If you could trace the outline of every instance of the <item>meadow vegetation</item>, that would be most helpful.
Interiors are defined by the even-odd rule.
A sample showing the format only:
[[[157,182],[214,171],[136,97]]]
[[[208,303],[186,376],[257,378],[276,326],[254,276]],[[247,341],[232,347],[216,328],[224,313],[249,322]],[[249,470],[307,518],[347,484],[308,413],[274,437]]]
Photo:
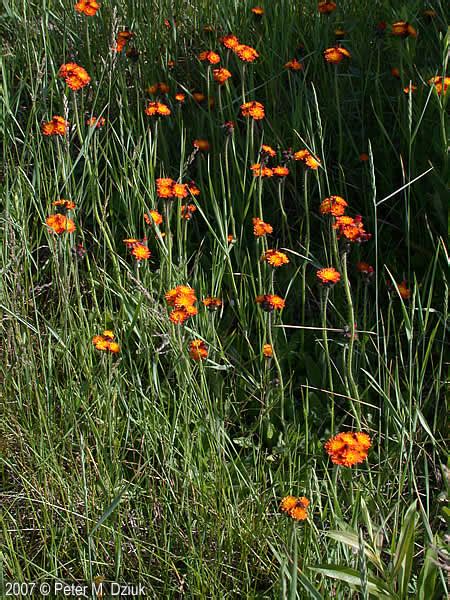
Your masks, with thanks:
[[[143,582],[149,598],[348,598],[437,599],[447,597],[446,527],[449,519],[445,397],[448,257],[446,246],[448,179],[448,15],[444,1],[317,2],[221,0],[104,0],[100,3],[63,0],[4,0],[0,24],[2,52],[2,268],[1,579]]]

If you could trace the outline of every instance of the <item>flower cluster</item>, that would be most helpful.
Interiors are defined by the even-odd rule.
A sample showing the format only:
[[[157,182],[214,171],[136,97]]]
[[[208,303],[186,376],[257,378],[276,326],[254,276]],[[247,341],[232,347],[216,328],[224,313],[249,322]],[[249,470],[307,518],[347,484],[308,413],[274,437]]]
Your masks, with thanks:
[[[361,432],[341,432],[328,440],[324,446],[331,459],[334,464],[350,467],[355,464],[362,463],[367,457],[369,448],[371,447],[371,441],[368,434]]]
[[[282,310],[285,306],[285,300],[279,296],[274,294],[267,294],[263,295],[256,296],[256,303],[261,305],[262,309],[267,312],[271,312],[275,310]]]
[[[116,354],[120,352],[120,347],[118,343],[114,341],[115,337],[114,333],[110,330],[106,330],[100,335],[96,335],[92,338],[92,342],[95,348],[100,351],[109,352],[113,354]]]
[[[55,136],[53,135],[61,136],[65,135],[69,127],[69,123],[63,117],[59,116],[53,116],[51,120],[42,124],[42,133],[46,136]]]
[[[168,305],[174,308],[169,315],[170,320],[175,324],[182,324],[189,318],[197,314],[198,310],[195,306],[197,299],[194,289],[185,285],[178,285],[178,286],[170,290],[164,295]]]
[[[196,340],[191,341],[189,345],[189,354],[192,359],[196,361],[202,361],[206,359],[208,355],[208,349],[206,344],[203,340],[199,339],[194,339]]]
[[[95,0],[79,0],[74,6],[75,10],[80,13],[86,16],[95,16],[101,5]]]
[[[151,256],[151,252],[146,244],[146,239],[140,240],[133,238],[128,238],[123,241],[127,248],[131,249],[131,253],[137,261],[148,260]]]
[[[241,105],[241,112],[244,117],[250,117],[256,120],[261,120],[265,117],[265,113],[264,106],[262,103],[255,101],[250,101]]]
[[[280,509],[284,512],[288,514],[293,519],[298,521],[307,519],[307,509],[310,503],[306,497],[301,497],[287,496],[282,499],[280,506]]]
[[[322,162],[318,158],[314,157],[307,149],[302,149],[294,153],[294,160],[300,161],[310,169],[313,170],[317,170]]]
[[[82,67],[75,63],[64,63],[60,68],[58,72],[58,76],[64,80],[68,87],[75,91],[81,89],[90,83],[91,79],[86,70]]]

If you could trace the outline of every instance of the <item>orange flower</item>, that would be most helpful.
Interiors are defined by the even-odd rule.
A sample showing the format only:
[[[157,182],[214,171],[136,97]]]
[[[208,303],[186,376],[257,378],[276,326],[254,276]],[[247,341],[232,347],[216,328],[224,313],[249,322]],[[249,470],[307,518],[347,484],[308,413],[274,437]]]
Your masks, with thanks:
[[[350,52],[345,48],[341,46],[334,46],[325,50],[323,54],[325,59],[329,63],[334,64],[338,64],[345,58],[351,58]]]
[[[307,149],[303,149],[298,151],[294,153],[294,160],[301,161],[312,170],[317,170],[321,164],[319,159],[315,158]]]
[[[272,358],[273,356],[273,347],[269,344],[265,344],[264,343],[262,353],[263,351],[263,356],[266,358]]]
[[[209,140],[201,139],[195,139],[193,143],[194,147],[201,151],[208,152],[210,149],[210,145],[208,141]]]
[[[337,3],[329,1],[323,0],[318,2],[318,7],[319,13],[324,14],[329,14],[334,11],[336,10],[336,4]]]
[[[343,38],[347,35],[347,31],[341,28],[336,28],[334,31],[334,32],[336,39],[341,39]]]
[[[88,85],[91,79],[87,72],[84,68],[80,66],[75,63],[66,63],[61,66],[58,72],[58,76],[64,79],[67,85],[73,90],[78,90]]]
[[[403,91],[405,94],[414,93],[417,91],[417,86],[413,84],[410,84],[404,88],[403,87]]]
[[[225,36],[220,39],[220,41],[225,47],[229,49],[233,49],[237,47],[239,45],[239,41],[237,37],[234,35],[230,34]]]
[[[359,161],[362,162],[367,162],[369,160],[369,156],[368,154],[363,152],[359,156]]]
[[[175,183],[173,179],[167,178],[157,178],[156,180],[157,196],[161,198],[172,198],[174,194],[173,188]]]
[[[97,350],[104,351],[108,351],[114,354],[120,353],[120,347],[117,342],[113,341],[115,337],[113,332],[109,330],[105,330],[102,335],[96,335],[92,338],[92,342],[94,346]]]
[[[251,8],[251,11],[254,15],[259,17],[264,15],[264,10],[262,7],[258,6]]]
[[[266,262],[271,266],[275,267],[279,267],[289,263],[289,260],[286,254],[280,251],[275,250],[271,249],[268,249],[263,256],[262,259]]]
[[[307,509],[309,505],[309,500],[305,497],[298,497],[288,496],[283,498],[280,505],[281,510],[286,513],[295,520],[305,520],[307,517]]]
[[[190,194],[196,197],[200,195],[200,190],[197,186],[194,181],[191,181],[191,182],[187,184],[187,188]]]
[[[325,198],[320,205],[320,214],[330,214],[336,217],[344,215],[346,207],[348,206],[347,202],[341,197],[336,195]]]
[[[262,103],[255,101],[251,101],[245,103],[241,105],[241,112],[244,117],[251,117],[255,120],[260,120],[264,118],[265,114],[264,110],[264,106]]]
[[[186,94],[181,92],[179,92],[175,94],[175,100],[180,103],[180,104],[185,102]]]
[[[199,103],[203,102],[206,98],[205,94],[204,94],[201,92],[193,92],[192,95],[193,99],[197,102]]]
[[[256,177],[260,176],[264,178],[265,177],[272,177],[273,175],[273,170],[258,163],[254,163],[250,168],[253,172],[253,176]]]
[[[228,234],[227,237],[227,242],[229,243],[233,243],[235,239],[233,235],[234,234]]]
[[[172,113],[168,106],[163,103],[159,102],[150,102],[145,109],[145,113],[149,116],[168,116]]]
[[[131,253],[138,261],[145,260],[149,259],[151,256],[151,252],[146,245],[140,242],[137,242],[133,247]]]
[[[338,216],[332,228],[338,230],[338,237],[344,236],[349,242],[365,242],[371,238],[371,234],[365,231],[362,221],[362,217],[359,215],[354,218],[347,216]]]
[[[196,361],[202,361],[206,359],[208,355],[208,351],[206,343],[202,340],[198,339],[194,339],[189,345],[189,353],[191,358]]]
[[[63,117],[59,116],[53,116],[51,121],[42,124],[42,133],[47,136],[58,135],[62,136],[67,132],[69,125],[68,121],[66,121]]]
[[[289,170],[287,167],[281,166],[277,166],[273,168],[273,174],[279,177],[284,177],[288,175],[289,175]]]
[[[450,77],[434,76],[428,81],[429,85],[434,85],[438,95],[440,96],[443,90],[444,94],[445,95],[450,84]]]
[[[61,207],[62,209],[67,211],[72,210],[74,209],[76,205],[73,201],[65,199],[59,199],[57,200],[52,202],[52,205],[57,207]]]
[[[117,34],[115,47],[113,47],[113,51],[120,53],[125,47],[128,42],[134,35],[132,32],[126,30],[121,32]]]
[[[174,182],[172,188],[173,192],[173,196],[177,197],[178,198],[186,198],[188,195],[188,191],[187,186],[186,184],[178,183]]]
[[[285,300],[278,295],[270,294],[261,295],[256,297],[256,303],[261,305],[262,309],[267,312],[271,312],[274,310],[282,310],[285,306]]]
[[[361,432],[341,432],[327,441],[324,446],[326,451],[334,464],[350,467],[355,464],[362,463],[367,457],[369,448],[371,447],[371,440],[368,434]]]
[[[173,69],[174,68],[176,63],[175,62],[174,60],[168,60],[167,64],[167,68],[169,69]]]
[[[253,226],[253,232],[255,236],[256,237],[260,237],[264,236],[273,232],[273,228],[270,224],[266,223],[258,217],[254,217],[252,220]]]
[[[247,45],[243,44],[239,44],[234,46],[233,50],[238,57],[242,60],[246,62],[254,62],[259,56],[258,52],[253,48]]]
[[[126,248],[133,248],[136,244],[140,242],[140,240],[136,238],[128,238],[124,240],[123,239],[123,243],[128,247]]]
[[[223,85],[232,75],[230,71],[225,68],[219,68],[213,70],[213,77],[216,82],[220,84],[218,85]]]
[[[174,309],[170,314],[170,320],[176,324],[183,324],[188,318],[197,314],[198,310],[194,305],[197,299],[194,290],[188,286],[180,285],[170,290],[165,294],[165,298],[168,304],[174,307]]]
[[[405,38],[409,36],[413,37],[417,37],[417,32],[415,28],[407,22],[403,21],[398,21],[393,23],[391,27],[391,35],[398,37]]]
[[[409,288],[407,287],[406,280],[403,280],[401,283],[397,284],[397,287],[400,295],[403,300],[407,300],[411,297],[411,292]]]
[[[216,297],[214,297],[208,296],[208,297],[202,300],[202,302],[206,308],[207,308],[212,311],[214,311],[218,309],[222,306],[222,300]]]
[[[153,222],[156,226],[158,226],[163,222],[163,218],[161,214],[156,210],[151,210],[150,209],[149,214],[144,214],[144,218],[145,222],[149,225]]]
[[[56,213],[47,217],[46,223],[56,234],[60,235],[65,232],[69,233],[73,233],[76,229],[76,227],[73,220],[60,213]]]
[[[86,120],[86,125],[91,127],[100,128],[104,126],[107,120],[103,117],[96,117],[94,116]]]
[[[360,261],[356,263],[356,268],[361,274],[366,275],[371,275],[374,273],[374,269],[371,265],[366,262],[364,262]]]
[[[148,87],[146,91],[151,95],[155,95],[159,93],[163,94],[167,94],[169,91],[169,85],[163,82],[158,82]]]
[[[260,150],[261,155],[269,157],[274,157],[276,156],[276,152],[275,151],[271,146],[267,145],[262,145],[261,148],[261,152]]]
[[[400,72],[398,68],[396,67],[392,67],[391,70],[391,75],[396,78],[399,79],[400,79]]]
[[[316,274],[317,278],[321,281],[323,285],[332,285],[338,282],[341,278],[340,273],[336,269],[332,267],[327,267],[329,268],[324,268],[317,271]]]
[[[76,3],[74,7],[76,11],[83,14],[87,16],[95,16],[101,5],[95,0],[81,0]]]
[[[181,208],[181,217],[187,221],[191,219],[193,215],[193,214],[197,209],[197,207],[193,204],[189,204],[187,205],[182,205]]]
[[[170,320],[172,323],[182,325],[188,319],[190,315],[183,309],[176,309],[171,312],[169,316]]]
[[[294,58],[285,63],[284,67],[292,71],[299,71],[303,70],[303,64],[295,58]]]
[[[205,51],[200,53],[199,58],[200,61],[208,62],[211,64],[218,64],[220,61],[220,57],[216,52],[209,50],[210,51]]]

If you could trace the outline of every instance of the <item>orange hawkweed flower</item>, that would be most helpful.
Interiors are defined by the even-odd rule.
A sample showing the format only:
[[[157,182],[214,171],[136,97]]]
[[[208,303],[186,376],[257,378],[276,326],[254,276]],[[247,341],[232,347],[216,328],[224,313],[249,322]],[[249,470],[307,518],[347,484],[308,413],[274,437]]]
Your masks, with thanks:
[[[338,230],[338,236],[341,237],[341,236],[345,237],[347,241],[354,242],[365,242],[371,238],[371,234],[365,231],[362,221],[362,217],[359,215],[354,218],[347,216],[338,216],[332,228]]]
[[[158,226],[163,223],[163,218],[161,214],[156,210],[150,210],[148,214],[144,214],[144,218],[145,222],[149,225],[153,222],[156,226]]]
[[[341,46],[333,46],[335,47],[328,48],[323,52],[323,56],[328,63],[334,64],[338,64],[345,58],[351,58],[350,52],[345,48]]]
[[[261,305],[262,309],[267,312],[271,312],[274,310],[282,310],[285,306],[285,300],[278,295],[270,294],[261,295],[256,297],[256,303]]]
[[[74,209],[76,205],[73,201],[65,199],[59,199],[57,200],[52,202],[52,205],[56,207],[60,207],[62,209],[67,211],[72,210]]]
[[[393,23],[391,27],[391,34],[394,36],[404,38],[411,36],[412,37],[417,37],[417,32],[415,28],[406,21],[398,21]]]
[[[76,229],[76,227],[73,220],[60,213],[56,213],[51,215],[46,218],[46,223],[57,235],[61,235],[63,233],[73,233]]]
[[[263,254],[262,260],[263,260],[273,267],[279,267],[289,263],[289,259],[285,253],[273,249],[269,249]]]
[[[146,91],[151,95],[156,95],[159,93],[163,94],[167,94],[170,90],[169,85],[163,82],[158,82],[148,87]]]
[[[359,156],[359,161],[362,162],[367,162],[369,160],[369,156],[368,154],[363,152]]]
[[[410,84],[402,89],[405,94],[414,93],[417,91],[417,86],[413,84]]]
[[[273,171],[271,168],[267,167],[264,166],[259,163],[255,163],[249,168],[252,170],[254,178],[255,177],[259,177],[259,176],[263,178],[268,177],[272,177],[273,175]]]
[[[448,88],[450,84],[450,77],[434,76],[428,82],[429,85],[434,85],[436,91],[439,96],[444,92],[444,96],[447,92]]]
[[[299,497],[287,496],[282,499],[280,506],[280,509],[291,517],[295,520],[304,520],[308,517],[307,510],[309,504],[309,500],[305,497]]]
[[[106,123],[106,119],[102,116],[103,117],[98,117],[92,116],[92,117],[86,120],[86,125],[92,127],[99,128],[103,127]]]
[[[207,309],[213,311],[214,311],[220,308],[223,304],[221,299],[217,297],[213,297],[209,296],[202,300],[202,302]]]
[[[95,16],[101,5],[95,0],[80,0],[74,5],[74,9],[78,12],[87,16]]]
[[[188,318],[197,314],[198,310],[194,305],[197,299],[194,290],[188,286],[180,285],[170,290],[165,294],[165,298],[168,304],[174,307],[174,309],[169,316],[170,320],[175,324],[183,324]]]
[[[151,252],[146,245],[141,242],[137,242],[133,247],[131,253],[138,261],[145,260],[149,259],[151,256]]]
[[[317,271],[316,275],[323,285],[332,285],[340,281],[341,277],[340,273],[336,269],[332,267],[327,267],[329,268],[324,268]]]
[[[172,188],[173,193],[172,195],[178,198],[186,198],[188,195],[188,189],[186,184],[178,183],[174,182]]]
[[[318,9],[319,13],[324,14],[329,14],[332,12],[336,10],[337,6],[335,2],[323,0],[318,2]]]
[[[411,292],[409,288],[407,287],[406,280],[403,280],[401,283],[397,284],[397,287],[400,295],[403,300],[407,300],[411,297]]]
[[[80,66],[75,63],[66,63],[61,66],[58,72],[58,76],[64,79],[69,88],[75,91],[79,90],[88,85],[91,79],[87,72],[84,68]]]
[[[265,114],[264,110],[264,106],[262,103],[255,101],[251,101],[245,103],[241,105],[241,112],[244,117],[250,117],[256,120],[260,120],[264,118]]]
[[[262,145],[261,148],[260,154],[264,156],[270,157],[274,157],[276,156],[276,152],[275,151],[271,146],[267,145]]]
[[[294,58],[285,63],[284,67],[292,71],[299,71],[303,70],[303,64],[295,58]]]
[[[374,268],[369,264],[366,262],[360,261],[356,263],[356,268],[358,272],[365,276],[372,276],[374,273]]]
[[[150,102],[145,109],[145,114],[149,116],[168,116],[172,113],[169,107],[163,103],[159,102]]]
[[[161,198],[172,198],[174,194],[173,188],[175,183],[171,178],[157,178],[156,180],[157,196]]]
[[[175,94],[175,100],[181,104],[185,102],[186,96],[186,94],[181,92],[179,92]]]
[[[203,102],[206,98],[205,94],[204,94],[201,92],[193,92],[192,95],[193,99],[197,102],[199,103]]]
[[[200,195],[200,190],[197,186],[194,181],[191,181],[191,182],[187,184],[187,188],[190,194],[196,197]]]
[[[273,348],[271,344],[264,344],[262,349],[263,355],[266,358],[272,358],[273,356]]]
[[[264,11],[265,12],[263,8],[259,6],[258,6],[251,8],[251,11],[254,15],[259,17],[264,15]]]
[[[105,330],[102,335],[97,335],[93,336],[92,341],[93,344],[96,349],[102,351],[108,351],[114,354],[120,353],[120,347],[118,343],[114,341],[115,336],[113,332],[109,330]]]
[[[230,34],[225,36],[220,39],[220,41],[225,47],[229,49],[233,49],[237,47],[239,45],[239,41],[237,37],[234,35]]]
[[[273,228],[270,224],[266,223],[258,217],[254,217],[252,220],[253,226],[253,232],[255,237],[262,237],[273,232]]]
[[[218,64],[220,61],[220,57],[216,52],[209,50],[210,51],[205,51],[200,53],[198,57],[200,61],[207,62],[211,64]]]
[[[396,67],[392,67],[391,70],[391,75],[396,78],[399,79],[400,79],[400,70]]]
[[[229,243],[233,243],[235,240],[234,236],[232,235],[234,234],[228,234],[227,237],[227,242]]]
[[[208,355],[208,349],[206,344],[203,340],[197,339],[190,342],[189,347],[189,353],[191,358],[196,361],[202,361],[206,359]]]
[[[140,240],[136,238],[126,238],[128,239],[124,239],[123,242],[127,247],[128,248],[133,248],[136,244],[140,242]]]
[[[282,177],[289,175],[289,170],[287,167],[281,166],[277,166],[273,168],[273,173],[275,176]]]
[[[134,35],[135,34],[131,32],[126,30],[125,31],[119,32],[117,35],[115,45],[113,48],[114,51],[120,53],[125,47],[128,42]]]
[[[336,217],[344,215],[346,207],[349,205],[347,203],[342,197],[333,195],[324,199],[320,205],[320,214],[330,214]]]
[[[324,446],[325,449],[334,464],[350,467],[355,464],[362,463],[367,457],[369,448],[371,447],[371,440],[368,434],[361,432],[341,432],[327,441]]]
[[[247,45],[243,44],[239,44],[234,46],[233,50],[238,57],[245,62],[254,62],[259,56],[258,52],[253,48]]]
[[[213,77],[216,82],[220,85],[223,85],[228,79],[232,77],[231,73],[228,69],[224,68],[213,69]]]
[[[186,220],[191,220],[192,217],[194,212],[196,212],[197,208],[194,204],[189,204],[187,205],[182,205],[181,208],[181,217]]]
[[[65,135],[69,127],[69,122],[64,119],[63,117],[59,116],[53,116],[51,121],[42,124],[42,133],[46,136],[61,135],[59,136]]]
[[[294,160],[303,162],[306,166],[313,170],[317,170],[321,164],[320,160],[316,158],[306,149],[302,149],[294,153]]]
[[[208,140],[204,139],[195,139],[193,143],[193,146],[199,150],[204,152],[208,152],[210,149],[210,144]]]

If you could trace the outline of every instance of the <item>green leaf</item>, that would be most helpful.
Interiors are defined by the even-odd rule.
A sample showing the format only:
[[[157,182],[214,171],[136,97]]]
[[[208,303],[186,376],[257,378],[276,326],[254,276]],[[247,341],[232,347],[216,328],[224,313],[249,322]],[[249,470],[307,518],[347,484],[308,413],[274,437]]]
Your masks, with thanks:
[[[434,597],[436,590],[436,580],[438,571],[436,563],[437,559],[437,555],[435,549],[431,547],[427,549],[423,566],[419,575],[417,587],[417,600],[430,600]]]
[[[394,578],[398,576],[398,588],[400,598],[407,597],[408,584],[411,576],[412,562],[414,550],[414,540],[416,524],[419,516],[416,509],[416,500],[410,506],[407,511],[404,518],[402,527],[396,549],[393,562],[393,569],[392,573]]]
[[[127,486],[124,486],[117,496],[113,500],[109,506],[105,510],[100,518],[94,526],[89,534],[90,538],[95,532],[109,517],[113,512],[118,505],[123,495],[127,488]]]
[[[359,538],[357,534],[349,532],[333,531],[329,531],[326,535],[331,538],[344,544],[358,551],[360,550]],[[364,543],[364,553],[367,559],[377,568],[381,570],[383,566],[381,562],[380,558],[372,548],[366,543]]]
[[[316,567],[310,567],[311,570],[321,573],[326,576],[349,584],[351,588],[361,589],[361,583],[359,571],[351,568],[332,564],[330,565],[320,565]],[[378,598],[388,598],[391,600],[398,600],[398,596],[380,579],[369,575],[367,586],[369,593]]]

